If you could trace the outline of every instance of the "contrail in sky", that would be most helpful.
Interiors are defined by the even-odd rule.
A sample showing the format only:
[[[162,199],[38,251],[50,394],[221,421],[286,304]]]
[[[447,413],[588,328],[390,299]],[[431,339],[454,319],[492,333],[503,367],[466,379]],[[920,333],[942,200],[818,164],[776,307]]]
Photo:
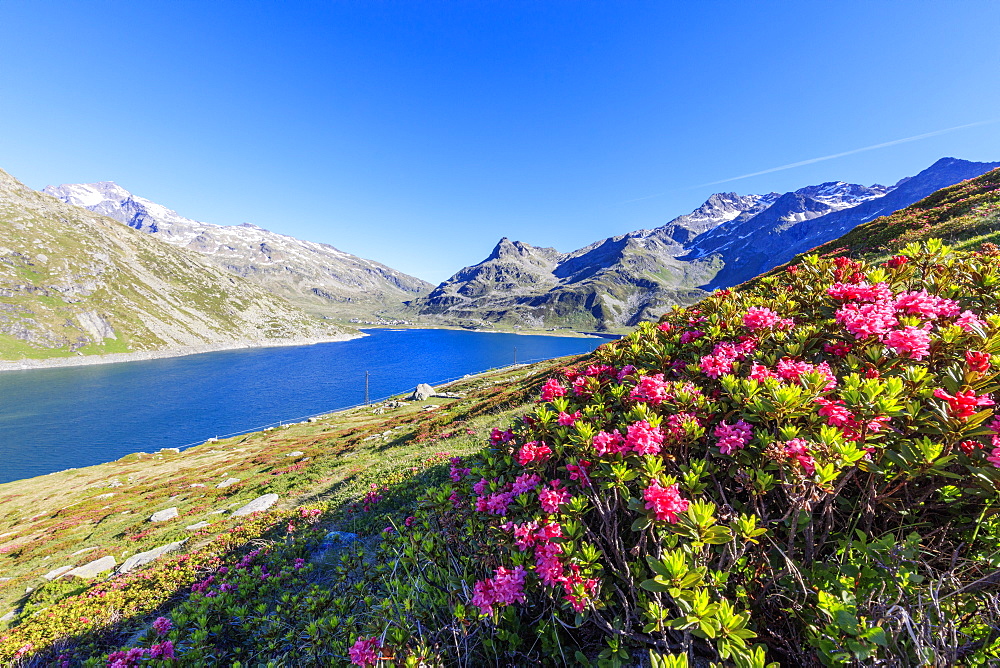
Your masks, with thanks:
[[[805,160],[751,173],[689,187],[683,190],[717,185],[734,181],[794,168],[819,162],[909,142],[915,141],[963,129],[997,123],[1000,119],[992,119],[953,127],[855,149],[825,156]],[[666,192],[624,201],[622,204],[640,201],[668,194]]]
[[[766,174],[837,158],[900,144],[919,140],[967,128],[991,124],[1000,121],[1000,119],[994,119],[962,125],[886,142],[829,155],[805,160],[756,172],[694,186],[692,187],[702,187],[720,184]]]

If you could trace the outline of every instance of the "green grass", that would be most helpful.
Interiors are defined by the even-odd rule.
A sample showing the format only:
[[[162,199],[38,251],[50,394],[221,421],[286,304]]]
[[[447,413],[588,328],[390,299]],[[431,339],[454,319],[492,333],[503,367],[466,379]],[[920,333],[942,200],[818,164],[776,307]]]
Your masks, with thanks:
[[[409,482],[415,476],[443,477],[445,456],[467,455],[480,451],[492,426],[505,424],[535,397],[543,378],[566,359],[482,374],[452,384],[447,390],[466,394],[462,399],[436,399],[378,411],[364,407],[327,415],[317,420],[199,445],[179,453],[136,453],[108,463],[0,485],[0,577],[13,578],[0,584],[0,615],[14,609],[22,612],[9,626],[14,629],[31,615],[75,594],[81,585],[91,589],[97,582],[50,585],[40,576],[59,566],[82,564],[109,554],[120,563],[129,555],[184,538],[191,538],[189,555],[225,535],[244,521],[211,511],[234,508],[268,492],[280,494],[279,509],[318,504],[328,509],[324,525],[369,535],[376,534],[390,521],[401,522],[412,510],[419,487]],[[386,489],[378,513],[353,512],[350,506],[374,485]],[[181,515],[175,520],[154,524],[147,520],[154,511],[175,506]],[[205,520],[212,525],[195,533],[183,527]],[[241,481],[220,490],[214,485],[231,476]],[[0,660],[3,655],[4,623],[0,621]],[[97,548],[75,557],[72,553],[85,548]],[[423,410],[428,405],[440,406],[434,411]],[[290,451],[304,454],[287,458]],[[40,593],[24,594],[29,587]]]

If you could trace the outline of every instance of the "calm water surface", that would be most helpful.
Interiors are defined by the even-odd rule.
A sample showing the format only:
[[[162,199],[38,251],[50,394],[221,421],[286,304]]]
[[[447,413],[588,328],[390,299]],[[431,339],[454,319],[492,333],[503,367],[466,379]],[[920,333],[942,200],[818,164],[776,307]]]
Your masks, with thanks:
[[[443,380],[513,363],[515,347],[518,361],[536,360],[591,351],[605,341],[599,339],[493,334],[445,330],[368,330],[369,336],[351,341],[295,347],[226,351],[174,358],[103,365],[0,373],[0,483],[110,461],[136,451],[153,452],[164,447],[182,447],[220,436],[359,404],[364,400],[365,371],[370,371],[370,393],[372,400],[412,389],[417,383]]]

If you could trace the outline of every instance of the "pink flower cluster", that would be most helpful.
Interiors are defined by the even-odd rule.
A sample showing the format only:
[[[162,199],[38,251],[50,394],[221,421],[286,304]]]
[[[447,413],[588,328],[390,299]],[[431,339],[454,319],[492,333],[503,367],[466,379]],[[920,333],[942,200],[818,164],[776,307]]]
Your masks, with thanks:
[[[513,533],[517,547],[523,552],[533,548],[535,559],[535,572],[544,585],[553,587],[562,586],[567,598],[576,611],[583,611],[589,598],[596,590],[599,581],[593,578],[582,578],[579,574],[579,567],[573,563],[566,570],[560,557],[563,552],[562,546],[552,540],[562,537],[561,525],[554,522],[540,523],[535,520],[521,524],[506,523],[500,527]]]
[[[154,660],[173,660],[177,658],[171,641],[167,640],[148,648],[132,648],[111,653],[108,657],[107,662],[108,668],[134,668],[142,665],[146,656]]]
[[[967,310],[962,312],[954,323],[967,332],[973,332],[977,329],[984,330],[987,324],[986,321],[980,318],[971,311]]]
[[[894,330],[885,335],[882,340],[886,345],[900,356],[905,356],[917,360],[921,360],[930,354],[930,336],[929,331],[931,324],[927,323],[922,327],[907,326],[900,330]]]
[[[450,468],[449,475],[451,480],[456,483],[461,481],[466,476],[471,475],[471,468],[461,467],[462,458],[457,456],[450,459]]]
[[[653,405],[658,405],[668,398],[668,387],[669,383],[665,382],[663,373],[642,376],[638,384],[632,390],[630,394],[630,398]]]
[[[734,363],[738,360],[742,359],[756,348],[756,343],[751,339],[747,339],[738,344],[723,341],[716,344],[711,354],[703,356],[699,363],[702,372],[707,376],[713,379],[732,371]]]
[[[516,478],[511,490],[515,496],[533,491],[541,482],[541,476],[535,473],[524,473]]]
[[[173,627],[172,621],[168,618],[160,616],[152,623],[152,627],[156,634],[160,636],[164,635],[170,631]]]
[[[761,307],[750,307],[742,320],[743,326],[752,331],[756,331],[762,329],[789,329],[794,326],[794,320],[786,318],[781,318],[779,314],[769,308]]]
[[[796,438],[786,442],[784,449],[786,456],[790,459],[797,462],[803,469],[806,475],[811,477],[815,472],[815,461],[808,449],[808,442],[801,438]]]
[[[643,420],[634,423],[628,426],[625,441],[626,447],[641,455],[653,455],[659,452],[664,439],[664,435],[659,427],[651,427],[647,421]]]
[[[753,439],[753,430],[751,425],[740,418],[735,424],[730,425],[723,420],[714,428],[713,435],[718,439],[717,444],[720,449],[721,454],[727,455],[731,453],[735,450],[744,448],[749,441]]]
[[[646,502],[645,509],[654,511],[657,520],[673,523],[677,522],[677,514],[687,510],[690,502],[680,496],[678,487],[675,483],[663,488],[655,478],[643,492],[643,497]]]
[[[964,420],[976,414],[980,406],[984,407],[993,406],[994,402],[989,394],[976,395],[975,390],[957,391],[954,396],[939,388],[934,390],[934,396],[947,402],[949,410],[949,414],[954,417]]]
[[[572,415],[565,412],[560,412],[557,418],[557,423],[561,426],[573,426],[582,416],[580,411],[576,411]]]
[[[961,310],[958,303],[953,300],[932,295],[923,290],[899,294],[895,301],[895,310],[902,313],[919,315],[931,320],[957,316]]]
[[[863,434],[872,434],[879,433],[890,420],[890,416],[879,416],[863,423],[858,421],[854,413],[848,409],[842,399],[829,399],[820,397],[813,401],[820,406],[818,414],[827,418],[827,424],[839,428],[847,439],[854,441],[860,441]]]
[[[591,483],[589,477],[589,470],[591,466],[591,462],[587,460],[580,460],[578,464],[568,464],[566,468],[571,480],[577,481],[581,487],[590,487]]]
[[[765,366],[755,362],[751,366],[750,378],[762,382],[768,378],[775,378],[790,382],[798,382],[803,374],[818,373],[825,381],[824,390],[828,391],[836,387],[837,380],[831,368],[827,362],[822,362],[818,364],[814,364],[785,357],[778,361],[774,371],[772,371]]]
[[[561,487],[562,483],[559,479],[548,482],[551,489],[544,489],[538,494],[540,503],[543,511],[549,513],[555,513],[559,511],[559,506],[566,503],[570,500],[571,496],[569,491]]]
[[[966,363],[970,371],[977,373],[987,373],[991,367],[991,356],[989,353],[976,351],[966,351],[965,354]]]
[[[475,582],[472,604],[478,606],[484,615],[492,614],[494,605],[509,605],[525,601],[523,590],[526,572],[523,566],[517,566],[513,569],[500,567],[495,570],[495,577]]]
[[[352,647],[347,651],[352,664],[365,668],[369,666],[373,666],[380,660],[382,645],[380,641],[375,637],[367,638],[363,637],[359,637]]]
[[[509,430],[501,432],[498,428],[494,428],[491,433],[490,438],[491,444],[494,446],[509,442],[514,439],[514,434]]]
[[[598,455],[610,455],[622,453],[626,451],[625,440],[616,429],[610,432],[600,431],[593,438],[593,446]]]
[[[541,393],[541,401],[551,401],[557,397],[566,396],[567,390],[556,378],[549,378],[543,386]]]
[[[530,463],[535,462],[545,462],[551,457],[552,451],[543,441],[531,441],[523,445],[520,449],[517,456],[518,461],[521,466],[526,466]]]

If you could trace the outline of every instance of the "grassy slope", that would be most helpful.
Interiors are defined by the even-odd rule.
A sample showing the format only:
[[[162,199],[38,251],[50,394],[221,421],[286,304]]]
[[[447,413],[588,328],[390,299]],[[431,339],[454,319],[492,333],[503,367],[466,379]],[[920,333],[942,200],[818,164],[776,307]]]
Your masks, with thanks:
[[[279,493],[280,501],[270,516],[301,504],[325,505],[324,526],[376,535],[396,509],[402,521],[416,494],[413,476],[443,476],[443,455],[466,455],[480,450],[491,427],[505,423],[537,394],[538,386],[564,359],[491,372],[453,383],[447,390],[466,395],[461,399],[436,399],[389,409],[379,415],[366,407],[330,414],[315,421],[196,446],[181,453],[133,454],[118,461],[0,485],[0,577],[12,579],[0,582],[0,614],[21,609],[36,615],[65,595],[99,583],[61,580],[49,585],[41,576],[63,565],[80,565],[111,554],[120,563],[133,554],[188,537],[188,555],[212,549],[212,542],[244,522],[211,511],[235,508],[265,493]],[[347,513],[348,503],[361,497],[372,486],[388,482],[396,482],[385,492],[390,501],[388,514]],[[178,519],[156,524],[147,521],[152,512],[174,506],[180,511]],[[10,657],[17,630],[4,641],[6,623],[0,621],[0,662]],[[125,641],[136,628],[120,622],[109,631],[112,646]],[[135,610],[119,610],[117,616],[131,612],[135,625],[144,619],[143,602],[136,596]],[[242,482],[217,490],[215,484],[232,476]],[[202,521],[212,525],[194,533],[183,527]],[[160,593],[169,600],[182,595],[179,589]],[[427,412],[425,405],[438,405],[442,408]],[[97,548],[76,556],[72,553],[88,548]]]
[[[197,254],[173,247],[106,218],[31,190],[0,170],[0,359],[63,357],[70,355],[136,351],[178,346],[336,334],[337,330],[308,315],[282,299],[201,259]],[[116,337],[99,339],[81,325],[81,314],[95,314],[113,326]]]

